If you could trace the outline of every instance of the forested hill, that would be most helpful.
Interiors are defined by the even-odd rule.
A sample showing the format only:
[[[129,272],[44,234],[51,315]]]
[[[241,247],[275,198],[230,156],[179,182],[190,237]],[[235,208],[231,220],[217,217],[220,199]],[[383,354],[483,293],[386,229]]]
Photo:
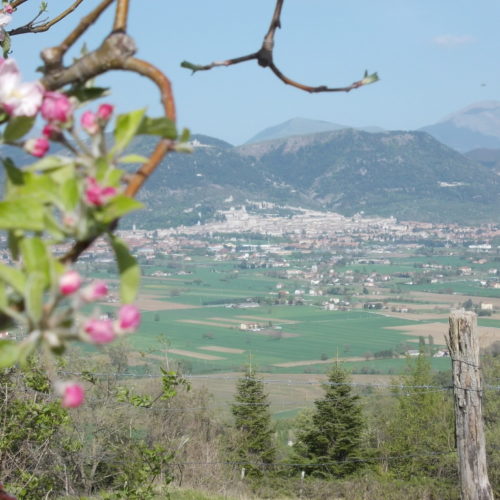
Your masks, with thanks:
[[[348,215],[363,211],[367,215],[395,216],[401,219],[475,223],[500,219],[500,179],[495,172],[443,145],[426,133],[401,131],[371,133],[350,129],[339,130],[286,138],[234,147],[222,141],[204,136],[194,136],[195,152],[189,155],[173,154],[166,158],[147,187],[145,196],[151,206],[147,220],[157,226],[202,222],[213,216],[217,209],[244,204],[248,201],[271,201],[286,205],[325,209]],[[139,153],[146,153],[152,149],[152,138],[138,138],[135,148]],[[144,213],[139,220],[144,224]]]
[[[216,219],[218,210],[240,205],[247,205],[249,201],[270,201],[280,205],[328,210],[347,215],[363,212],[367,215],[393,216],[405,220],[475,223],[500,221],[500,178],[495,169],[480,163],[479,158],[468,158],[440,143],[425,132],[399,131],[372,133],[351,129],[343,129],[250,144],[235,147],[221,140],[201,135],[192,136],[194,152],[190,154],[168,154],[140,195],[149,208],[126,218],[122,223],[123,228],[135,223],[144,228],[167,227],[183,224],[189,225]],[[145,156],[154,148],[156,137],[140,136],[129,149]],[[4,147],[3,153],[21,158],[16,150]]]

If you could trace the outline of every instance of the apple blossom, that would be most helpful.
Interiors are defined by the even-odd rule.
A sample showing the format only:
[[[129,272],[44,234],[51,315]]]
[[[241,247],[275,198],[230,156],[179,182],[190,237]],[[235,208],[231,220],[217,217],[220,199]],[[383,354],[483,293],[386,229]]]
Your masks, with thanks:
[[[86,202],[90,205],[97,206],[101,206],[105,204],[113,197],[117,194],[116,188],[112,187],[103,187],[98,184],[95,178],[91,177],[87,179],[87,186],[85,192],[85,198]]]
[[[12,116],[35,116],[39,110],[42,103],[44,89],[39,81],[21,83],[21,78],[20,71],[14,59],[4,59],[0,58],[0,104],[7,113]]]
[[[59,282],[59,290],[62,295],[68,295],[72,294],[78,290],[81,285],[81,276],[77,271],[71,270],[66,272],[60,277]]]
[[[84,331],[90,338],[94,343],[99,344],[103,344],[111,342],[115,339],[116,333],[114,330],[112,321],[108,319],[100,319],[92,318],[87,320],[84,326]]]
[[[139,309],[135,306],[128,304],[121,307],[118,313],[118,328],[122,331],[134,331],[139,326],[141,319],[141,315]]]
[[[104,298],[108,292],[108,288],[106,283],[102,280],[98,280],[93,282],[86,287],[81,291],[81,296],[85,302],[92,302]]]
[[[72,408],[79,407],[83,403],[84,399],[84,389],[80,384],[72,382],[68,382],[66,383],[62,383],[59,390],[62,394],[62,398],[61,405],[66,408]]]
[[[72,117],[73,107],[68,97],[61,92],[49,91],[44,94],[43,101],[41,107],[41,113],[43,118],[49,122],[66,123],[70,121]]]
[[[80,122],[82,127],[87,133],[91,135],[95,135],[99,130],[99,126],[96,113],[90,111],[86,111],[81,115]]]
[[[39,158],[45,156],[50,146],[49,142],[45,136],[40,138],[35,138],[29,139],[24,143],[24,147],[25,151],[34,156]]]
[[[15,11],[14,10],[11,4],[9,3],[3,6],[3,12],[7,14],[11,14]]]
[[[104,121],[108,121],[112,114],[114,110],[114,106],[110,104],[105,103],[100,105],[98,109],[97,114],[98,119]]]

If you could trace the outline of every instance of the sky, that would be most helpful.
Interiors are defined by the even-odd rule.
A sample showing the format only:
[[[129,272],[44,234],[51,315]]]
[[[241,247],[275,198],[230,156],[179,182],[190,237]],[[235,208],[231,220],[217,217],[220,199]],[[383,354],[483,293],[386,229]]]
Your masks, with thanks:
[[[275,0],[131,0],[129,32],[138,44],[138,56],[158,66],[172,81],[180,126],[239,145],[263,129],[296,117],[323,120],[354,127],[377,126],[392,130],[411,130],[435,123],[452,113],[475,102],[487,100],[500,100],[500,2],[496,0],[363,0],[342,2],[335,0],[285,0],[282,16],[282,29],[276,32],[274,61],[284,74],[295,80],[312,85],[344,86],[361,78],[365,70],[379,72],[380,82],[348,93],[309,94],[285,85],[268,70],[263,69],[254,61],[194,74],[179,65],[184,59],[201,65],[258,51],[269,25]],[[19,62],[26,80],[37,78],[38,54],[41,48],[56,45],[84,14],[98,4],[97,0],[85,0],[73,14],[46,33],[17,36],[12,39],[13,57]],[[98,78],[98,85],[109,85],[113,92],[107,99],[121,112],[147,107],[150,116],[161,114],[158,91],[144,78],[121,72]],[[78,53],[84,41],[90,49],[95,48],[109,31],[112,24],[112,8],[76,45],[74,54]],[[40,3],[31,1],[20,7],[9,27],[15,27],[33,17],[33,8]],[[71,0],[49,0],[48,17],[56,16]]]

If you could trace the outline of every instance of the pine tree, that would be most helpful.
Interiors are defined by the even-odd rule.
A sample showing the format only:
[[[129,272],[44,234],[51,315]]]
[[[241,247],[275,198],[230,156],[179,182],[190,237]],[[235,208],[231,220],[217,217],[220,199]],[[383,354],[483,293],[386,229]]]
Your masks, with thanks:
[[[304,417],[297,433],[297,442],[294,447],[297,459],[304,463],[304,469],[315,475],[330,476],[344,476],[353,472],[362,466],[361,459],[363,455],[361,447],[362,435],[365,425],[358,396],[352,393],[347,372],[336,364],[328,374],[328,383],[324,385],[325,394],[323,398],[315,401],[315,408],[309,417]]]
[[[256,377],[255,369],[249,367],[242,378],[238,380],[235,402],[232,406],[232,412],[235,419],[235,426],[239,433],[235,447],[239,459],[250,464],[254,462],[255,466],[247,466],[247,472],[255,474],[262,468],[260,464],[269,464],[274,461],[276,452],[273,440],[273,430],[271,424],[271,417],[269,409],[268,395],[264,391],[264,383]]]

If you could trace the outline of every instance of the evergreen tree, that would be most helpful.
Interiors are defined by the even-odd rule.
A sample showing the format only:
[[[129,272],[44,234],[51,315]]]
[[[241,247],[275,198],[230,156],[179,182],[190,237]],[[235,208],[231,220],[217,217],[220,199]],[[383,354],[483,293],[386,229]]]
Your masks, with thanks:
[[[453,405],[451,394],[445,389],[441,390],[434,387],[426,388],[436,384],[429,359],[421,353],[416,359],[411,359],[406,374],[401,377],[400,381],[403,387],[395,390],[396,402],[395,410],[388,424],[388,455],[401,457],[396,460],[391,460],[388,465],[401,478],[410,478],[416,475],[427,475],[441,477],[454,477],[456,473],[456,458],[453,454],[455,447],[453,412]]]
[[[315,401],[315,409],[312,413],[303,415],[299,423],[299,428],[297,434],[297,441],[294,448],[298,460],[304,463],[304,469],[309,470],[311,474],[326,476],[344,476],[351,473],[360,468],[362,464],[359,460],[363,456],[361,448],[362,435],[365,425],[358,396],[352,393],[347,372],[336,364],[328,374],[328,383],[324,385],[325,394],[322,399]]]
[[[257,465],[246,467],[248,472],[255,474],[262,468],[257,464],[270,464],[274,461],[276,452],[273,440],[273,430],[271,424],[271,417],[269,409],[268,395],[264,391],[264,383],[256,377],[255,369],[249,367],[242,378],[238,380],[235,402],[232,406],[232,412],[235,419],[235,426],[238,432],[237,442],[235,446],[238,457],[241,461],[253,463]]]

